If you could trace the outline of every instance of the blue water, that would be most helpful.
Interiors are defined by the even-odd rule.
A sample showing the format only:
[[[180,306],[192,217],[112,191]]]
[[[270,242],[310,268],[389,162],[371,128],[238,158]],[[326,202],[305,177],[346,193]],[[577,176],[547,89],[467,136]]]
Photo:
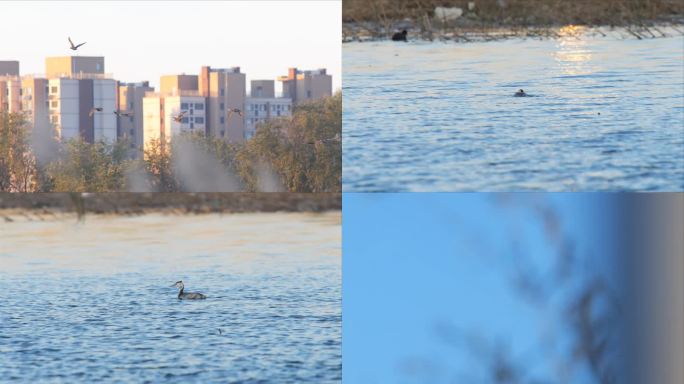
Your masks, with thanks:
[[[519,190],[573,191],[638,190],[668,191],[684,189],[684,36],[637,40],[574,35],[552,40],[512,40],[472,43],[412,42],[408,43],[374,42],[343,44],[344,96],[343,191],[496,191]],[[535,97],[511,97],[520,87]]]
[[[140,217],[88,217],[84,225],[68,219],[1,224],[0,271],[0,381],[33,382],[122,382],[339,383],[341,379],[341,298],[340,219],[338,213],[321,215],[284,214],[172,216],[152,215]],[[179,301],[171,284],[182,278],[188,291],[200,291],[209,297],[202,301]]]

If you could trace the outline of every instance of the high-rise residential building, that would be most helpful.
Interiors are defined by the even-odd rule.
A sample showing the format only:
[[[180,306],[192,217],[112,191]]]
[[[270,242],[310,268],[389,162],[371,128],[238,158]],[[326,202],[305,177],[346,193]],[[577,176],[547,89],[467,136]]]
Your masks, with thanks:
[[[96,74],[104,75],[104,57],[74,56],[66,56],[64,57],[50,57],[46,58],[46,72],[45,74],[47,79],[64,77],[67,78],[77,78],[82,74],[89,76]]]
[[[21,109],[21,80],[19,76],[9,75],[0,75],[0,111],[7,111],[15,113],[19,112]]]
[[[310,70],[299,70],[296,68],[289,68],[288,75],[279,77],[278,80],[282,82],[282,86],[283,96],[291,98],[296,105],[309,101],[315,100],[332,95],[332,76],[327,74],[326,69]]]
[[[275,81],[271,80],[252,80],[250,83],[250,97],[255,98],[275,98]]]
[[[52,129],[49,123],[48,110],[49,106],[48,101],[48,83],[47,79],[28,75],[22,78],[22,92],[21,109],[33,128],[44,132]]]
[[[19,76],[20,74],[19,65],[19,61],[0,61],[0,76]]]
[[[195,91],[180,91],[173,95],[164,95],[160,93],[148,92],[143,100],[144,130],[144,147],[148,149],[154,139],[164,144],[170,143],[174,137],[182,133],[197,133],[206,134],[206,107],[205,98],[201,96]],[[175,120],[182,112],[185,112],[179,122]]]
[[[117,138],[129,141],[131,148],[142,148],[144,144],[143,123],[144,119],[143,104],[143,99],[147,93],[154,92],[154,88],[149,86],[149,82],[146,81],[137,83],[125,83],[117,82],[117,102],[116,100],[117,109],[120,113],[117,117]]]
[[[116,83],[113,79],[97,78],[88,79],[84,74],[79,74],[79,78],[61,77],[48,79],[49,120],[59,138],[63,140],[73,139],[79,137],[89,143],[100,141],[113,142],[117,140],[117,124],[116,115],[112,112],[116,111]],[[94,108],[101,108],[101,111],[95,111]]]
[[[68,56],[70,57],[50,57],[46,59],[46,65],[48,112],[49,121],[59,139],[66,140],[79,137],[88,142],[104,141],[109,142],[116,141],[117,137],[116,101],[116,82],[104,73],[104,57]],[[102,109],[101,111],[94,110],[95,108]]]
[[[181,74],[179,75],[165,75],[160,77],[160,94],[165,95],[176,95],[183,91],[198,91],[198,75],[191,75]]]
[[[255,135],[258,124],[273,118],[291,116],[292,108],[292,100],[287,97],[275,98],[275,82],[272,80],[254,80],[250,82],[250,96],[246,99],[244,119],[245,121],[245,139],[249,139]]]
[[[240,72],[240,67],[224,68],[212,68],[206,65],[200,69],[199,84],[199,91],[201,95],[207,98],[207,135],[224,138],[233,143],[239,143],[245,140],[245,130],[244,117],[230,110],[245,111],[246,85],[246,75]]]

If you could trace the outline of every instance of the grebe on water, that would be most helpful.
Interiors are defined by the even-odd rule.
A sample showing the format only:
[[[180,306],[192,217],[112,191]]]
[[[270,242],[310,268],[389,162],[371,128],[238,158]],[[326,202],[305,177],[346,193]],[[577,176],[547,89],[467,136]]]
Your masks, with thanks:
[[[200,293],[194,292],[190,292],[184,293],[184,285],[182,281],[178,281],[171,287],[175,287],[179,289],[178,298],[179,299],[195,300],[198,299],[206,299],[206,296]]]
[[[525,97],[529,95],[525,93],[523,89],[521,89],[513,95],[516,97]]]

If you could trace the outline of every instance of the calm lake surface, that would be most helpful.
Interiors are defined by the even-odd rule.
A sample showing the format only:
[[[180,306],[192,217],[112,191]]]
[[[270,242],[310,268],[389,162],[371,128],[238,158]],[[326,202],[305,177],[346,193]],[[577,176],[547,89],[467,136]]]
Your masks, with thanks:
[[[135,217],[87,216],[84,223],[77,223],[75,218],[38,221],[17,220],[0,226],[0,379],[21,382],[129,382],[340,383],[341,377],[341,217],[340,212],[321,214],[288,213],[176,216],[153,214]],[[183,280],[187,291],[200,291],[209,297],[202,301],[178,301],[176,288],[169,287],[177,280]]]
[[[684,40],[682,36],[643,40],[568,36],[555,40],[510,40],[474,43],[412,42],[408,43],[374,42],[343,44],[344,96],[343,191],[386,191],[623,190],[684,190]],[[511,97],[520,87],[533,97]]]

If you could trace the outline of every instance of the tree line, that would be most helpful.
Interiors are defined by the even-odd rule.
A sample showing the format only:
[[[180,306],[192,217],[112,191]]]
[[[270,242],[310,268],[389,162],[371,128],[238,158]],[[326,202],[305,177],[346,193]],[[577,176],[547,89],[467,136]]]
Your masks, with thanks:
[[[31,125],[21,113],[0,112],[0,192],[123,192],[127,191],[170,192],[221,192],[240,191],[341,192],[341,157],[342,95],[338,92],[331,97],[294,107],[292,116],[274,119],[260,124],[253,138],[239,144],[230,143],[222,139],[195,134],[185,134],[174,137],[168,141],[152,140],[145,148],[133,149],[128,141],[88,143],[79,138],[57,143],[52,137],[40,140],[38,132],[33,132]],[[143,156],[131,157],[132,151],[141,151]]]

